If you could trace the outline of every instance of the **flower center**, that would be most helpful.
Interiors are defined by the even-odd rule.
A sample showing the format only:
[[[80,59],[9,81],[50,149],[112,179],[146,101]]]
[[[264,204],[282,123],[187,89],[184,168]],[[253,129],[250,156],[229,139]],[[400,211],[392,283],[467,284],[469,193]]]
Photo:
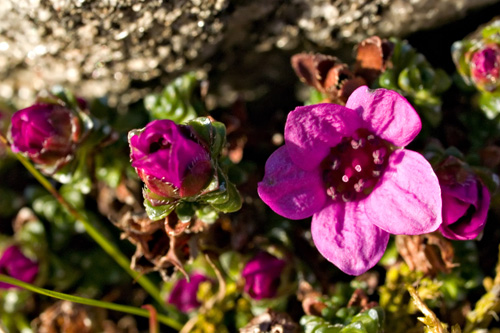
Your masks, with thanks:
[[[333,200],[354,201],[365,198],[371,192],[383,173],[387,165],[389,156],[392,151],[392,145],[388,142],[376,136],[365,129],[359,129],[350,137],[345,137],[337,146],[330,148],[330,154],[322,161],[323,179],[326,188],[326,192]]]
[[[158,140],[151,143],[150,144],[149,149],[149,153],[153,153],[158,151],[161,149],[169,149],[171,145],[172,144],[164,139],[165,138],[160,137]]]

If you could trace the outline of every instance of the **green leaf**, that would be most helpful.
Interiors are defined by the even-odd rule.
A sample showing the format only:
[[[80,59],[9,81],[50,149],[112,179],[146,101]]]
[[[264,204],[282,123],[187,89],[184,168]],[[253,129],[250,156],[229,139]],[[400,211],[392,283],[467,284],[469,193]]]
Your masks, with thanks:
[[[242,205],[242,199],[239,193],[236,188],[232,183],[228,182],[227,183],[227,192],[229,197],[227,201],[223,203],[219,204],[211,204],[212,206],[213,207],[222,212],[227,213],[234,212],[240,209]]]
[[[444,92],[450,88],[452,81],[445,71],[439,68],[440,69],[436,69],[434,78],[433,83],[434,81],[434,87],[433,85],[432,91],[437,94],[440,94]]]
[[[243,259],[241,254],[237,252],[233,251],[226,251],[221,254],[219,258],[220,263],[226,274],[234,281],[238,281],[241,276],[241,272],[244,266],[245,261]]]
[[[196,210],[196,216],[206,223],[214,223],[217,219],[219,216],[218,211],[214,208],[209,205],[203,205],[202,207]]]
[[[194,93],[199,84],[196,78],[196,74],[191,72],[179,77],[165,87],[161,93],[149,95],[144,99],[144,105],[150,115],[151,119],[169,119],[177,123],[184,123],[206,112],[202,103]]]
[[[195,209],[193,203],[187,202],[180,202],[175,209],[175,211],[178,217],[181,222],[186,222],[190,221],[195,214]]]
[[[199,140],[206,144],[210,151],[212,158],[217,158],[224,147],[226,143],[226,129],[223,123],[217,122],[212,122],[209,118],[205,117],[199,117],[192,120],[187,123],[193,130],[197,136]]]
[[[365,327],[364,327],[363,323],[359,322],[355,322],[348,325],[341,330],[340,329],[340,333],[369,333]]]
[[[300,320],[300,324],[302,327],[305,333],[311,333],[315,332],[319,328],[328,326],[328,322],[326,322],[323,318],[315,316],[311,316],[305,315],[307,316],[303,316]]]
[[[310,88],[309,93],[310,93],[309,97],[304,103],[304,105],[309,105],[316,104],[320,103],[325,100],[326,96],[315,88]]]
[[[378,84],[383,88],[394,90],[398,90],[399,88],[396,81],[395,77],[395,73],[392,69],[388,69],[379,76],[378,80]]]
[[[407,92],[411,91],[412,87],[411,86],[410,74],[409,76],[410,69],[408,68],[406,68],[402,70],[398,77],[398,84],[401,89],[406,92]]]
[[[499,115],[500,113],[500,94],[495,94],[484,92],[480,94],[479,103],[479,105],[482,110],[489,119],[493,119]]]
[[[382,320],[379,313],[383,313],[381,308],[377,309],[373,308],[358,314],[354,316],[352,322],[357,324],[357,322],[361,323],[368,333],[377,333],[381,328],[381,322]]]
[[[158,206],[153,207],[147,199],[145,199],[144,202],[144,206],[147,214],[150,219],[154,221],[162,219],[169,215],[175,208],[176,205],[174,203]]]

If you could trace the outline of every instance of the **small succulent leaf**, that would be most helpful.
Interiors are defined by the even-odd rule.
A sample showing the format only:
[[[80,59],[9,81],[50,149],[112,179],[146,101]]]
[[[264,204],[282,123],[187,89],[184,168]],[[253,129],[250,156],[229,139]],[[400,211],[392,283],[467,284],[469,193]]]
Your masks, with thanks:
[[[226,143],[226,129],[224,124],[216,121],[211,123],[212,126],[215,131],[214,135],[213,140],[210,145],[211,156],[215,158],[219,156]]]
[[[434,83],[432,91],[436,94],[440,94],[449,89],[451,85],[452,82],[450,78],[445,71],[439,68],[435,71]]]
[[[410,92],[412,88],[412,83],[410,77],[410,69],[408,68],[404,68],[401,72],[398,77],[398,84],[401,89],[405,92]]]
[[[186,222],[190,221],[195,214],[195,208],[193,204],[194,203],[187,202],[183,202],[179,203],[175,209],[175,212],[177,216],[181,222]]]
[[[493,119],[497,117],[500,113],[500,93],[490,93],[484,92],[480,94],[479,101],[479,105],[482,110],[489,119]]]
[[[367,330],[362,322],[354,322],[346,326],[341,330],[340,329],[340,333],[372,333]]]
[[[227,192],[229,197],[227,201],[223,203],[219,204],[211,204],[212,206],[213,207],[222,212],[227,213],[234,212],[240,209],[242,205],[242,199],[238,191],[235,186],[231,183],[227,181]]]
[[[213,130],[211,122],[208,117],[199,117],[188,121],[187,125],[191,127],[198,139],[204,143],[209,148],[212,141],[213,135]]]
[[[204,143],[210,151],[212,158],[217,158],[222,150],[226,143],[226,129],[223,123],[217,122],[212,122],[209,118],[205,117],[199,117],[188,122],[198,139]]]
[[[203,205],[201,208],[197,209],[195,213],[197,217],[206,223],[213,223],[218,219],[219,215],[217,210],[211,206],[209,205]]]
[[[169,204],[158,206],[152,206],[149,200],[145,199],[144,202],[144,206],[147,214],[149,218],[153,221],[159,220],[164,218],[170,214],[175,208],[175,204]]]
[[[327,98],[327,96],[323,93],[313,88],[310,88],[309,93],[310,93],[309,97],[304,103],[304,105],[308,105],[317,104],[324,102]]]
[[[194,73],[189,73],[177,78],[165,87],[163,91],[158,94],[148,95],[144,100],[144,105],[147,111],[149,112],[151,119],[169,119],[179,124],[195,118],[200,114],[204,113],[204,107],[198,102],[197,98],[194,94],[194,92],[198,82]]]
[[[379,76],[378,83],[381,87],[388,89],[395,90],[399,89],[395,78],[395,74],[394,70],[390,69],[388,69]]]

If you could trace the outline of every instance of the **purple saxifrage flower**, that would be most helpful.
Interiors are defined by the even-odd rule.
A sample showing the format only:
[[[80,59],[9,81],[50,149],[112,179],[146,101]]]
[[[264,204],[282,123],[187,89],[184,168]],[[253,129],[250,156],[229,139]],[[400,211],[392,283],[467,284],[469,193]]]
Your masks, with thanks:
[[[245,280],[244,290],[251,298],[258,300],[265,298],[271,298],[275,296],[281,279],[281,274],[286,264],[284,260],[279,259],[266,252],[260,252],[252,259],[247,263],[242,272],[242,275]]]
[[[149,123],[144,129],[131,131],[129,135],[129,142],[131,153],[132,166],[135,167],[139,176],[151,192],[162,197],[173,198],[193,196],[205,187],[213,172],[209,154],[202,145],[189,137],[189,127],[178,125],[170,120],[156,120]]]
[[[6,248],[3,252],[0,257],[0,273],[4,274],[22,281],[27,283],[31,283],[34,281],[39,269],[38,264],[25,256],[17,246],[12,245]],[[0,289],[19,288],[17,287],[6,283],[0,282]]]
[[[279,214],[290,219],[302,219],[312,216],[311,230],[314,243],[322,255],[346,273],[353,275],[360,275],[375,265],[384,253],[390,234],[416,235],[435,231],[441,223],[441,195],[438,180],[429,163],[418,153],[404,149],[416,136],[421,128],[421,122],[416,112],[404,97],[393,91],[383,89],[371,90],[364,86],[354,91],[348,100],[345,107],[332,104],[322,104],[298,107],[289,114],[285,127],[285,145],[277,149],[266,162],[264,179],[259,183],[258,192],[263,201]]]
[[[462,162],[453,156],[449,156],[444,162],[439,165],[436,171],[441,187],[442,201],[442,214],[443,222],[439,229],[444,236],[450,239],[457,240],[468,240],[476,238],[482,231],[485,227],[490,201],[490,194],[487,188],[479,178],[471,171],[467,170]]]
[[[184,278],[178,281],[173,288],[168,299],[168,303],[174,305],[181,311],[185,313],[197,308],[201,305],[197,298],[197,294],[199,286],[202,282],[209,281],[208,277],[200,273],[193,273],[190,277],[190,283]]]
[[[12,117],[9,135],[12,146],[12,151],[16,153],[21,152],[25,154],[35,163],[50,168],[51,171],[55,171],[68,162],[73,156],[76,144],[80,135],[80,126],[78,118],[70,109],[57,104],[38,103],[30,107],[17,111]]]
[[[470,62],[471,77],[478,88],[488,91],[494,91],[500,84],[500,46],[494,44],[490,44],[475,52],[472,56],[471,63]]]

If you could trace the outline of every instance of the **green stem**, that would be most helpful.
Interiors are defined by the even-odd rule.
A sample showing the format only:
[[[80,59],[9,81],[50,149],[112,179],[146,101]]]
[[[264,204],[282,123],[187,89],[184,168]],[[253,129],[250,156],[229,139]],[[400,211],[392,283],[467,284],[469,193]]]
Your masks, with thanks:
[[[136,281],[147,291],[164,311],[168,314],[168,309],[164,301],[160,296],[160,290],[145,276],[131,269],[129,259],[112,243],[103,236],[89,221],[84,214],[80,212],[64,199],[60,194],[44,176],[21,154],[14,154],[16,157],[24,166],[40,183],[43,187],[55,197],[58,201],[74,218],[82,223],[87,232],[101,247],[108,254]],[[7,140],[0,133],[0,140],[8,147]]]
[[[151,312],[147,310],[134,307],[96,300],[86,298],[53,291],[38,287],[8,276],[0,274],[0,282],[11,284],[28,290],[39,294],[59,299],[81,304],[103,308],[122,312],[144,317],[149,318]],[[156,319],[160,322],[168,326],[178,330],[182,329],[182,325],[176,321],[164,315],[156,314]]]

